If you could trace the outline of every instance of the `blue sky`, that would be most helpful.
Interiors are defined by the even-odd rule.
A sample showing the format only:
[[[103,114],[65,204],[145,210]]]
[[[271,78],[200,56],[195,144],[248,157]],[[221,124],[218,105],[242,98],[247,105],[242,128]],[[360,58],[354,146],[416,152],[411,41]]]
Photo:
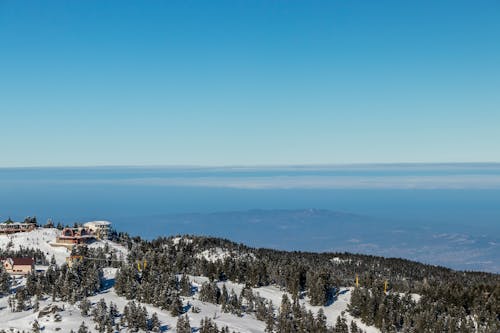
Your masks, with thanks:
[[[0,166],[149,165],[261,165],[420,162],[500,162],[500,4],[495,1],[148,1],[0,1]]]

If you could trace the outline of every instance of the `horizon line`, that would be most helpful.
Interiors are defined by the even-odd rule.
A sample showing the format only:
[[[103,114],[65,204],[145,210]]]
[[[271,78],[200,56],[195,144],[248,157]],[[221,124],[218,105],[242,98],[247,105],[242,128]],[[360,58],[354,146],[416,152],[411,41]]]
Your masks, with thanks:
[[[478,161],[476,162],[372,162],[350,163],[329,163],[293,164],[236,164],[218,165],[196,164],[114,164],[92,165],[41,165],[7,166],[0,166],[0,170],[15,169],[91,169],[128,168],[154,168],[177,169],[262,169],[285,168],[329,168],[364,167],[409,167],[442,166],[475,166],[477,167],[500,166],[500,161]]]

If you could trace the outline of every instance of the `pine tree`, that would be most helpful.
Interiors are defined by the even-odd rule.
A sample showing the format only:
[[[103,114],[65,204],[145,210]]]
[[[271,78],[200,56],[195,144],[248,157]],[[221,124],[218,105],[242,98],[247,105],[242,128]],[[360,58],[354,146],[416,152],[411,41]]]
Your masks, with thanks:
[[[320,308],[316,316],[316,322],[315,324],[316,328],[316,332],[321,333],[326,333],[327,329],[326,324],[326,316],[325,316],[323,308]]]
[[[218,333],[218,329],[216,324],[212,321],[212,319],[205,317],[205,319],[202,319],[200,323],[200,328],[199,333]]]
[[[86,298],[84,298],[84,299],[80,301],[79,307],[83,316],[88,316],[91,305],[91,302]]]
[[[104,332],[106,329],[107,325],[110,320],[107,310],[107,306],[105,300],[101,298],[92,311],[93,319],[96,323],[96,329],[100,332]]]
[[[269,333],[273,332],[275,324],[274,310],[272,301],[270,301],[268,307],[267,306],[267,311],[265,316],[265,320],[266,324],[265,332]]]
[[[334,332],[337,333],[349,333],[349,329],[346,321],[344,317],[338,316],[336,322],[334,329]]]
[[[39,299],[38,294],[37,296],[36,294],[35,299],[33,306],[33,312],[37,312],[39,309],[39,304],[40,306]]]
[[[183,313],[183,305],[181,300],[179,296],[177,295],[175,296],[170,308],[170,312],[172,315],[173,316],[177,316]]]
[[[222,306],[222,311],[224,311],[224,313],[227,309],[227,304],[229,300],[229,295],[225,284],[223,284],[222,289],[220,300],[221,308]]]
[[[242,308],[241,302],[236,294],[232,288],[229,298],[229,302],[230,308],[231,313],[235,314],[239,316],[241,315],[241,306]]]
[[[139,310],[140,309],[138,318],[139,328],[146,330],[148,329],[148,318],[149,316],[146,307],[143,306],[141,309],[139,306]]]
[[[358,327],[355,321],[353,320],[352,319],[350,326],[350,333],[358,333]]]
[[[22,288],[18,288],[15,295],[15,304],[16,302],[15,310],[16,312],[20,312],[25,310],[26,309],[26,305],[27,295],[26,291],[24,287],[20,287]]]
[[[41,330],[41,328],[37,320],[36,319],[33,323],[32,328],[32,332],[37,333],[39,333]]]
[[[189,319],[187,315],[183,316],[181,316],[178,318],[177,325],[177,332],[180,333],[191,333],[191,327],[189,321]]]
[[[3,266],[4,265],[0,265],[0,296],[8,294],[10,290],[11,279],[10,275],[6,272]]]
[[[150,325],[150,330],[153,332],[160,332],[160,326],[161,324],[158,318],[158,316],[156,312],[151,316]],[[188,332],[191,333],[191,331]]]
[[[79,325],[78,333],[87,333],[89,332],[87,327],[83,321],[82,322],[80,326]]]
[[[191,296],[192,294],[192,286],[187,275],[183,274],[180,281],[180,292],[182,296]]]

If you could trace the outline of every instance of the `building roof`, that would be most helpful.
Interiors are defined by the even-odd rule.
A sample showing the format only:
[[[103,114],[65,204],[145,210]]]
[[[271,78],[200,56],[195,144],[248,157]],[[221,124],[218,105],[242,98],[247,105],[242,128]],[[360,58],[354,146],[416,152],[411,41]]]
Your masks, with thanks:
[[[13,258],[14,265],[33,265],[34,263],[34,259],[32,258]]]
[[[2,259],[2,261],[9,260],[7,259],[11,259],[14,266],[19,265],[34,265],[34,259],[32,258],[8,258],[6,259]]]

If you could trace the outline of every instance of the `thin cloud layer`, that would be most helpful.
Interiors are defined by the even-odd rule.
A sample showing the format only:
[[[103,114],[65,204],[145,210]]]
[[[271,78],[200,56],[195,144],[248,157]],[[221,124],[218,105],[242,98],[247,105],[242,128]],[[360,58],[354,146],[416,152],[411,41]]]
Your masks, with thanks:
[[[500,166],[495,164],[459,164],[455,165],[355,165],[347,166],[301,167],[245,168],[246,167],[218,168],[114,168],[47,169],[11,170],[4,177],[0,177],[0,184],[40,183],[55,184],[95,184],[153,186],[226,188],[243,189],[500,189]],[[109,173],[114,169],[118,172]]]
[[[461,175],[459,176],[391,176],[377,177],[373,176],[357,177],[327,176],[281,176],[259,177],[154,177],[111,179],[88,179],[40,180],[36,183],[65,184],[95,184],[153,186],[188,187],[230,188],[239,189],[346,189],[500,189],[500,176],[490,175]],[[1,181],[5,184],[10,181]],[[16,183],[21,182],[16,179]],[[30,180],[25,182],[34,182]]]

